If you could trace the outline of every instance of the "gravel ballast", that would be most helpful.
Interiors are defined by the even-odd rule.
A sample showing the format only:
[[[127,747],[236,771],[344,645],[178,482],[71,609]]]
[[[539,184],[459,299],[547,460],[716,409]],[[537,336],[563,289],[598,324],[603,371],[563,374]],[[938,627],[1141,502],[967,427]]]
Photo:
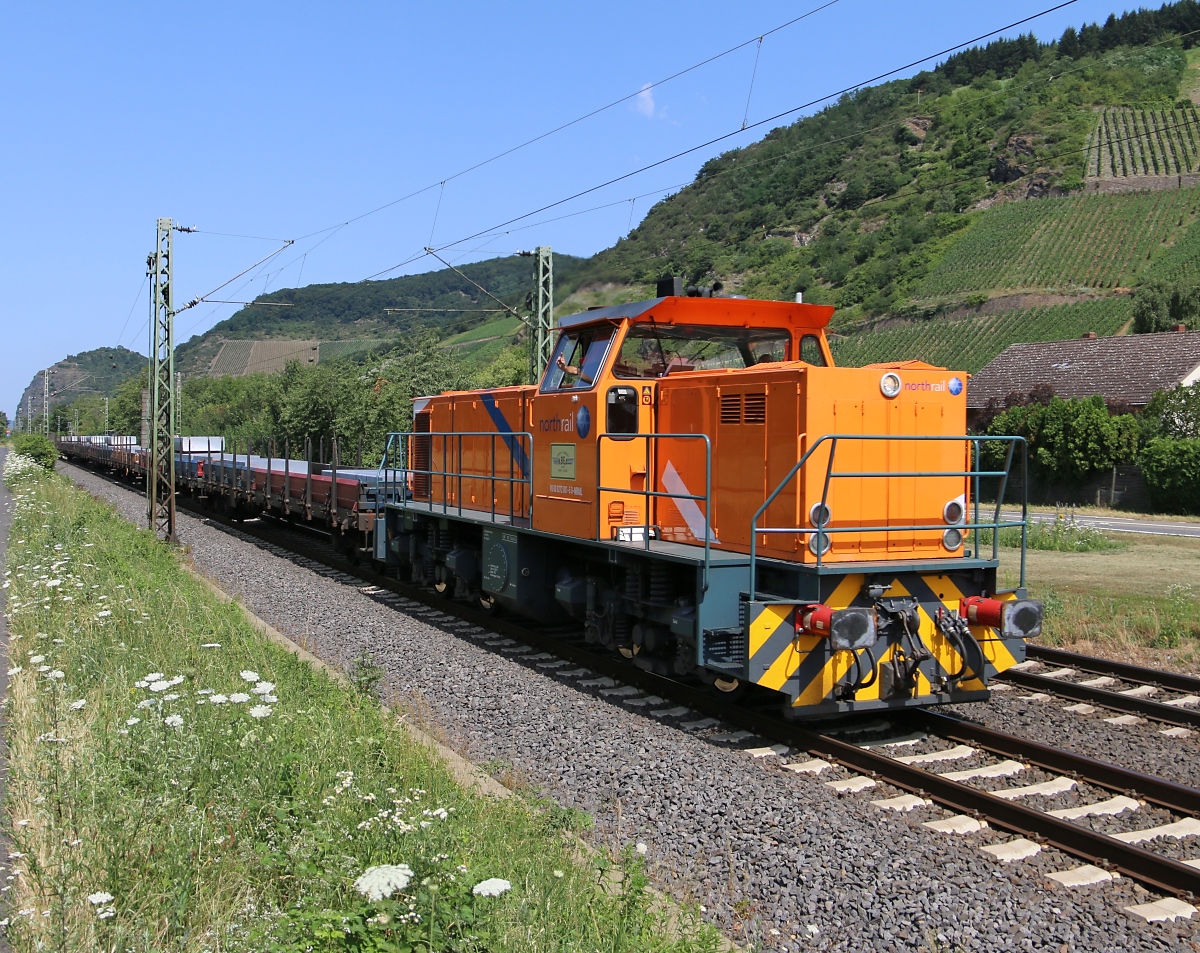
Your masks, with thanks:
[[[516,782],[594,815],[596,844],[613,848],[644,842],[650,875],[669,893],[704,904],[707,916],[735,940],[774,950],[1200,950],[1200,919],[1146,925],[1122,909],[1155,897],[1127,880],[1079,889],[1060,888],[1044,875],[1083,863],[1046,848],[1031,860],[1004,865],[979,851],[982,845],[1012,839],[992,829],[963,837],[929,831],[920,822],[948,815],[936,806],[900,813],[880,811],[870,801],[901,793],[882,785],[858,794],[837,795],[824,782],[848,775],[835,767],[816,777],[787,772],[777,757],[754,759],[736,747],[725,747],[578,686],[577,680],[553,676],[460,634],[456,635],[189,515],[180,514],[178,532],[197,569],[285,634],[331,664],[347,667],[365,651],[385,670],[391,691],[446,742],[508,783]],[[1048,706],[997,695],[995,705],[977,706],[965,713],[1008,730],[1195,784],[1194,742],[1082,720]],[[145,521],[144,498],[83,469],[63,467],[83,488],[114,503],[129,520]],[[1162,747],[1140,765],[1123,759],[1144,739]]]

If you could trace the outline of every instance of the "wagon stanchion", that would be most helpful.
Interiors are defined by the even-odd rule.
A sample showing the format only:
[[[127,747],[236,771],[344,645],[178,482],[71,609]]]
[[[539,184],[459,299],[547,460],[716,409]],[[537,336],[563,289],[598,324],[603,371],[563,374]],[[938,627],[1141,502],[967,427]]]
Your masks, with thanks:
[[[313,448],[311,436],[305,438],[306,468],[306,480],[304,501],[305,515],[306,520],[311,521],[312,487],[312,477],[313,461],[312,452]]]

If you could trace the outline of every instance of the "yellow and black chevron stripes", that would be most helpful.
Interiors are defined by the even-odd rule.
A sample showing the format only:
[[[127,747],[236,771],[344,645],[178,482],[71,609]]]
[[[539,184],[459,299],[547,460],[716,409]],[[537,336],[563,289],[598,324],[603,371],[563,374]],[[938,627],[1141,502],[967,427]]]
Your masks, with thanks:
[[[863,686],[854,695],[855,703],[889,704],[881,695],[883,669],[891,663],[900,646],[879,642],[870,650],[834,651],[827,638],[795,632],[796,609],[801,603],[750,603],[747,652],[749,681],[790,695],[794,709],[833,703],[835,690],[847,677]],[[938,609],[957,614],[963,597],[978,593],[966,592],[947,575],[904,573],[893,576],[887,597],[913,596],[919,601],[917,637],[933,659],[935,676],[958,675],[967,667],[967,675],[958,682],[955,692],[984,691],[991,676],[1024,659],[1024,643],[1020,640],[1005,641],[992,628],[972,627],[983,654],[982,671],[971,671],[956,647],[939,629],[935,619]],[[848,574],[840,579],[824,603],[834,610],[867,603],[864,595],[866,575]],[[935,694],[925,671],[917,672],[914,699],[928,696],[932,702]],[[861,666],[874,666],[873,675]]]

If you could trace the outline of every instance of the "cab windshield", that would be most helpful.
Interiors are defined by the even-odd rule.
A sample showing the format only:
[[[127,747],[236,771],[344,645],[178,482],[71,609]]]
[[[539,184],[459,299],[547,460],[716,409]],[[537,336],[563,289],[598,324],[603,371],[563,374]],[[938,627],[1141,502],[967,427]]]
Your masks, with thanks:
[[[560,337],[542,384],[542,391],[579,390],[592,388],[603,365],[615,329],[610,325],[601,326],[563,333]]]
[[[683,371],[722,369],[742,369],[760,364],[790,360],[791,336],[787,330],[772,328],[730,328],[696,325],[661,324],[651,322],[632,325],[627,332],[614,365],[614,375],[624,378],[656,378]]]

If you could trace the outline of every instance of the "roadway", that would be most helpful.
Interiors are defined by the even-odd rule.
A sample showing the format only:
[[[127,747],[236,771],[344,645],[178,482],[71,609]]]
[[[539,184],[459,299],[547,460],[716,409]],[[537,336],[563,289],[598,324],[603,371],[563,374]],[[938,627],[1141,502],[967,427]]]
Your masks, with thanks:
[[[1200,538],[1200,522],[1169,521],[1137,518],[1078,514],[1073,518],[1078,525],[1109,532],[1115,532],[1167,536]],[[1053,524],[1056,520],[1056,514],[1031,512],[1029,518],[1031,522]],[[1020,512],[1005,512],[1003,520],[1020,520]]]

